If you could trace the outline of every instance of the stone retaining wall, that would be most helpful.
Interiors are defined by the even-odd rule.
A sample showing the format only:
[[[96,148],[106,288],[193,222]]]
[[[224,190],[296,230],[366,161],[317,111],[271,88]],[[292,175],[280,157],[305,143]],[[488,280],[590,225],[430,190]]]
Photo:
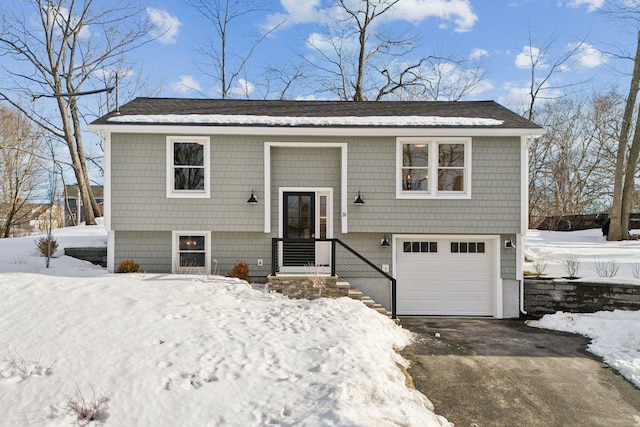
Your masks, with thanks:
[[[524,290],[524,307],[529,316],[538,317],[558,311],[581,313],[594,312],[604,310],[640,310],[640,286],[618,284],[596,283],[566,280],[525,279]]]
[[[349,292],[349,287],[348,283],[337,281],[337,277],[333,276],[325,276],[325,285],[323,289],[314,286],[311,275],[277,275],[268,277],[268,285],[269,289],[286,295],[291,298],[297,298],[316,299],[321,297],[336,298],[348,296]]]

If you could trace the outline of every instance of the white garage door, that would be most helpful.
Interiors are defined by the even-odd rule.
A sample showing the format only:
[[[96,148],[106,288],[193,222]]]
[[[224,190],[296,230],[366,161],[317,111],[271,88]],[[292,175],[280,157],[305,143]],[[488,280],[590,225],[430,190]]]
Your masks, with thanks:
[[[489,316],[494,314],[495,264],[494,246],[493,240],[469,237],[449,239],[443,239],[424,237],[397,239],[396,273],[397,285],[397,311],[399,315],[466,315]]]

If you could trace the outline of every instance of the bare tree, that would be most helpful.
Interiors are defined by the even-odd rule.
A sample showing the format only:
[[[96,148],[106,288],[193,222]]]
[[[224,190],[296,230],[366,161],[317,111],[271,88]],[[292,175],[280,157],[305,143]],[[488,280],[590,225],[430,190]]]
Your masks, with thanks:
[[[235,37],[234,42],[238,43],[240,39],[232,32],[236,27],[246,34],[246,26],[240,27],[240,20],[248,15],[267,10],[269,2],[265,0],[184,0],[188,4],[201,14],[215,31],[215,35],[205,40],[197,50],[202,56],[209,59],[208,63],[199,68],[206,75],[214,78],[220,86],[221,98],[225,99],[232,94],[234,84],[242,83],[240,77],[245,72],[248,63],[259,44],[273,31],[278,27],[276,26],[260,34],[256,34],[246,48],[241,51],[236,47],[232,51],[229,47],[231,37]],[[246,84],[240,84],[240,91],[242,95],[249,96]]]
[[[629,91],[626,101],[618,143],[616,163],[614,176],[615,178],[612,207],[610,217],[610,224],[608,240],[623,240],[629,238],[629,220],[632,207],[635,178],[640,150],[640,133],[636,124],[635,131],[633,131],[633,115],[636,108],[636,102],[638,91],[640,87],[640,32],[639,30],[633,71]],[[636,120],[640,119],[640,110],[638,110]]]
[[[42,181],[41,166],[43,160],[45,145],[40,135],[35,132],[30,122],[18,112],[5,107],[0,107],[0,232],[4,238],[11,236],[12,227],[29,219],[30,210],[28,203],[35,190]]]
[[[527,90],[528,90],[529,103],[526,110],[523,115],[534,122],[535,118],[535,109],[539,100],[547,100],[559,98],[558,91],[562,91],[567,88],[581,84],[581,82],[573,82],[568,84],[556,85],[553,84],[553,77],[558,73],[562,72],[583,46],[583,42],[575,43],[572,48],[562,53],[551,60],[549,55],[556,41],[555,37],[552,36],[539,43],[529,27],[528,44],[524,48],[521,54],[527,63],[527,67],[530,73],[530,77]]]
[[[538,119],[548,132],[530,145],[529,213],[531,218],[538,218],[551,215],[557,216],[590,213],[602,211],[611,194],[613,183],[610,172],[611,154],[615,141],[617,114],[620,110],[620,99],[614,92],[603,94],[598,94],[588,97],[559,99],[542,105],[538,110]]]
[[[344,100],[362,101],[367,100],[380,100],[384,98],[459,99],[476,88],[482,76],[478,68],[471,61],[455,60],[450,55],[417,56],[419,42],[418,37],[407,32],[395,31],[388,26],[381,25],[384,15],[391,15],[400,0],[364,0],[356,2],[345,0],[334,0],[339,18],[324,27],[322,34],[313,34],[306,43],[317,53],[318,57],[307,61],[314,71],[314,79],[319,83],[320,91],[330,92]],[[452,70],[456,68],[456,78],[451,80]]]
[[[96,74],[104,70],[117,69],[125,54],[149,40],[146,36],[150,28],[147,21],[142,20],[145,15],[143,11],[122,1],[109,2],[108,7],[100,6],[105,3],[90,0],[35,0],[25,3],[31,6],[27,14],[19,15],[19,9],[9,1],[1,3],[2,31],[0,35],[0,52],[8,55],[14,59],[13,68],[3,67],[10,80],[10,88],[0,88],[0,99],[4,99],[20,111],[33,122],[66,144],[85,209],[85,220],[87,224],[95,224],[95,217],[101,213],[90,188],[88,170],[82,132],[83,120],[80,108],[81,96],[102,92],[104,88],[94,86]],[[52,104],[45,104],[56,112],[48,115],[40,112],[45,110],[43,103],[52,98]]]

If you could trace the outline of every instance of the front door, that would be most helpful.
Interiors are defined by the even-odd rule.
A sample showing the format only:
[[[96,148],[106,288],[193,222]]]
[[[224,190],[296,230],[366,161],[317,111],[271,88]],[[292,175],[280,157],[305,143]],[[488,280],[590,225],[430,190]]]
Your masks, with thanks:
[[[285,240],[283,244],[282,266],[287,267],[304,267],[316,264],[316,253],[314,240],[316,229],[315,216],[316,218],[315,199],[315,192],[283,192],[283,237]]]

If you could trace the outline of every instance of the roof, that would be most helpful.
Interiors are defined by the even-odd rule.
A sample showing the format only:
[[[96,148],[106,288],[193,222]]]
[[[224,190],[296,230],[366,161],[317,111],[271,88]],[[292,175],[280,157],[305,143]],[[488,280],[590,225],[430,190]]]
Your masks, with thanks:
[[[438,101],[366,101],[362,102],[344,101],[253,100],[166,98],[141,98],[135,99],[119,108],[119,112],[112,112],[92,122],[92,127],[127,125],[228,126],[255,127],[325,127],[360,128],[404,127],[415,128],[472,128],[541,130],[541,127],[493,101],[456,101],[452,102]]]

